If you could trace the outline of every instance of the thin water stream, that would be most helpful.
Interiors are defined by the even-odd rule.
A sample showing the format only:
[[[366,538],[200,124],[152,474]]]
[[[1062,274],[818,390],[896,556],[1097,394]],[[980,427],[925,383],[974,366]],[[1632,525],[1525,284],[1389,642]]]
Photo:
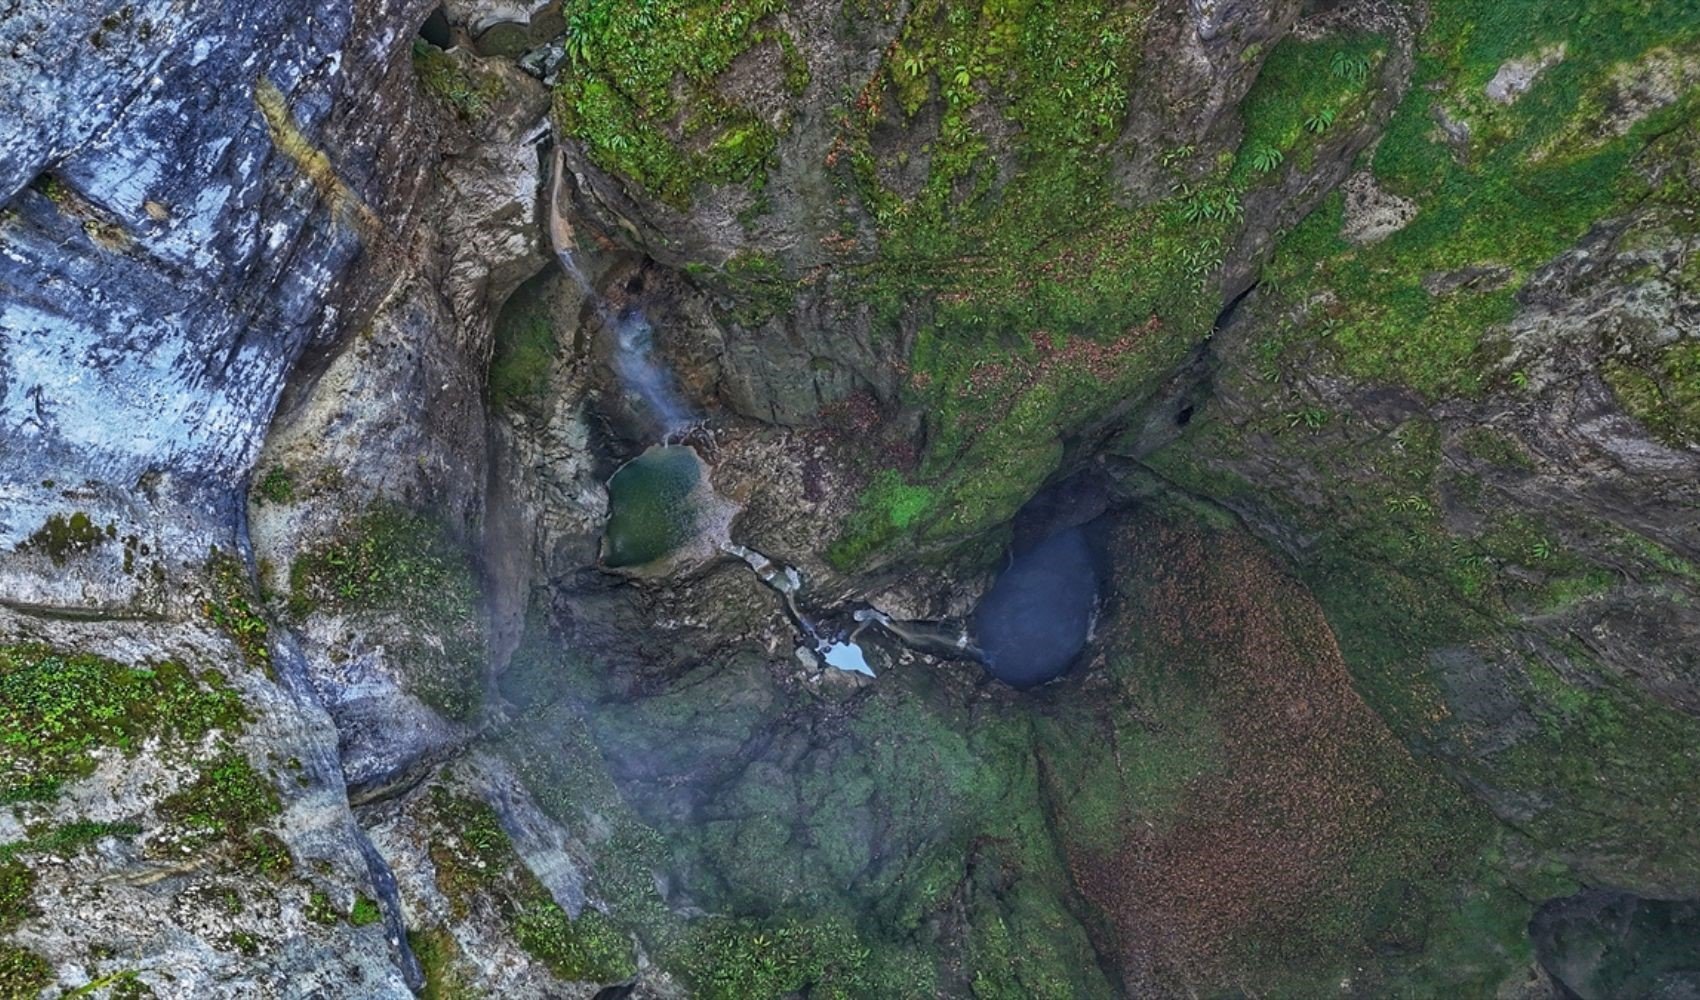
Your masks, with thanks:
[[[631,307],[617,311],[596,289],[575,258],[572,228],[560,213],[560,198],[565,169],[564,157],[558,146],[555,154],[549,201],[549,229],[552,246],[564,273],[571,279],[594,309],[605,327],[614,333],[613,367],[622,384],[644,402],[651,416],[659,425],[663,442],[674,440],[694,422],[694,416],[679,396],[670,375],[654,356],[654,330],[641,308]]]

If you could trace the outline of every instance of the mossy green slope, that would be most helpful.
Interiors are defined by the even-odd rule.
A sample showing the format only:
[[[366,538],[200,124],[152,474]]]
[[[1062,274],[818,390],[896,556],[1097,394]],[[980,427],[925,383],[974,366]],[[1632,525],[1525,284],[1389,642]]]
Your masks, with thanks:
[[[1129,412],[1207,335],[1220,304],[1216,270],[1241,229],[1243,197],[1286,163],[1307,165],[1325,133],[1360,125],[1375,93],[1371,81],[1388,54],[1385,39],[1364,33],[1278,47],[1247,101],[1248,134],[1239,151],[1207,163],[1191,148],[1170,149],[1161,160],[1171,192],[1154,203],[1128,206],[1112,175],[1110,147],[1124,115],[1149,13],[1144,7],[1038,3],[988,6],[978,21],[957,9],[912,18],[884,65],[903,108],[882,108],[889,92],[870,85],[871,105],[851,115],[845,136],[862,195],[879,223],[879,256],[848,282],[886,323],[916,325],[904,399],[925,414],[927,447],[915,466],[875,473],[830,557],[843,569],[863,564],[877,553],[951,544],[1008,520],[1064,461],[1066,443]],[[936,82],[943,120],[920,191],[904,197],[886,185],[872,135],[884,117],[908,115]],[[987,136],[970,124],[987,110],[1019,124],[1011,171]],[[939,58],[962,60],[968,79],[935,69]]]
[[[1409,226],[1371,246],[1353,247],[1331,237],[1339,228],[1326,211],[1293,235],[1266,277],[1266,283],[1294,302],[1326,296],[1330,305],[1310,322],[1304,336],[1321,339],[1338,368],[1356,378],[1407,385],[1430,397],[1484,392],[1495,378],[1495,348],[1483,335],[1511,317],[1516,293],[1533,271],[1573,245],[1591,226],[1642,201],[1655,192],[1644,169],[1645,151],[1693,113],[1699,69],[1670,102],[1650,104],[1639,116],[1621,105],[1625,81],[1675,65],[1700,66],[1700,15],[1681,4],[1568,2],[1456,3],[1437,8],[1422,37],[1410,94],[1395,114],[1369,166],[1384,189],[1413,201],[1419,210]],[[1563,59],[1543,69],[1516,102],[1505,106],[1486,97],[1483,89],[1509,59],[1531,59],[1562,45]],[[1607,102],[1617,102],[1616,126]]]
[[[1299,570],[1326,610],[1363,696],[1407,743],[1443,759],[1552,857],[1583,865],[1596,877],[1666,888],[1692,884],[1700,862],[1676,815],[1697,808],[1694,719],[1654,700],[1598,651],[1567,637],[1582,622],[1641,589],[1685,585],[1694,570],[1608,511],[1557,501],[1537,511],[1515,487],[1522,478],[1554,474],[1509,430],[1464,425],[1446,415],[1522,406],[1529,374],[1500,360],[1515,347],[1500,336],[1531,276],[1609,219],[1633,218],[1590,252],[1594,259],[1692,238],[1695,84],[1674,67],[1695,66],[1700,14],[1679,4],[1452,4],[1436,10],[1420,41],[1415,83],[1368,166],[1382,187],[1412,201],[1417,213],[1406,227],[1377,243],[1356,246],[1341,238],[1345,207],[1338,194],[1284,240],[1267,272],[1254,320],[1226,349],[1218,390],[1228,404],[1146,463],[1170,483],[1277,526],[1299,555]],[[1602,373],[1623,406],[1655,436],[1678,447],[1693,439],[1685,402],[1694,387],[1681,340],[1665,346],[1589,327],[1561,347],[1608,358]],[[1562,44],[1563,60],[1548,64],[1512,105],[1489,100],[1483,89],[1508,59],[1535,59]],[[1626,97],[1651,72],[1672,83],[1656,101]],[[1567,298],[1599,293],[1585,275],[1565,285]]]

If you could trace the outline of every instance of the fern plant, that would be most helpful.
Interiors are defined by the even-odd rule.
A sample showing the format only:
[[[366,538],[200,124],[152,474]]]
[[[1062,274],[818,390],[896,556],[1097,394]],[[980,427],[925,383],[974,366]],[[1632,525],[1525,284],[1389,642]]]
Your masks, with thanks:
[[[1316,112],[1307,118],[1304,123],[1305,129],[1313,134],[1321,134],[1334,124],[1336,116],[1335,110],[1326,108]]]
[[[1268,173],[1276,169],[1283,161],[1283,155],[1280,150],[1269,146],[1262,146],[1252,151],[1250,162],[1252,169],[1260,173]]]
[[[1367,80],[1369,69],[1369,61],[1366,56],[1349,54],[1343,51],[1334,55],[1331,64],[1331,72],[1335,77],[1348,80],[1354,83],[1361,84]]]

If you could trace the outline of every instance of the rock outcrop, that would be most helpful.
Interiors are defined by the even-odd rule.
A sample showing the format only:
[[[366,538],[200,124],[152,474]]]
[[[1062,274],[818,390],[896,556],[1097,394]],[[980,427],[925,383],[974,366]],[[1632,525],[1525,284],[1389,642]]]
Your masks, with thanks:
[[[1700,891],[1700,612],[1699,18],[1686,10],[1245,0],[967,5],[784,0],[336,5],[270,0],[255,8],[38,4],[0,19],[0,990],[0,994],[641,996],[1594,995],[1689,987],[1679,941]],[[1058,680],[1020,693],[991,678],[958,636],[1001,566],[1066,530],[1083,540],[1104,585],[1068,607],[1086,649]],[[713,532],[679,559],[665,490],[609,513],[609,478],[640,454],[697,455],[693,497],[714,499]],[[857,633],[874,679],[823,665],[812,643],[886,616],[902,627]],[[632,330],[662,381],[636,385]],[[794,568],[782,599],[750,568]],[[665,420],[641,388],[681,397]],[[1644,976],[1616,956],[1652,947]]]

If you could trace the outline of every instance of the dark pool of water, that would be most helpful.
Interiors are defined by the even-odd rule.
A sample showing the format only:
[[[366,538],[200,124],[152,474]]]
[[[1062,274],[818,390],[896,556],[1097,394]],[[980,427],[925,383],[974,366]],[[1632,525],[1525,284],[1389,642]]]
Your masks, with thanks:
[[[697,526],[697,514],[689,500],[701,477],[701,463],[692,449],[681,446],[652,447],[620,468],[608,482],[609,514],[604,540],[603,561],[609,568],[641,566],[665,556],[690,539]]]
[[[1062,675],[1084,649],[1100,588],[1100,575],[1085,529],[1072,528],[1053,535],[1016,556],[976,608],[973,618],[973,633],[990,673],[1014,687],[1026,690]]]
[[[1644,898],[1612,890],[1588,889],[1572,896],[1550,900],[1537,910],[1529,929],[1537,960],[1562,987],[1564,996],[1590,998],[1671,998],[1700,997],[1700,900],[1663,900]]]

